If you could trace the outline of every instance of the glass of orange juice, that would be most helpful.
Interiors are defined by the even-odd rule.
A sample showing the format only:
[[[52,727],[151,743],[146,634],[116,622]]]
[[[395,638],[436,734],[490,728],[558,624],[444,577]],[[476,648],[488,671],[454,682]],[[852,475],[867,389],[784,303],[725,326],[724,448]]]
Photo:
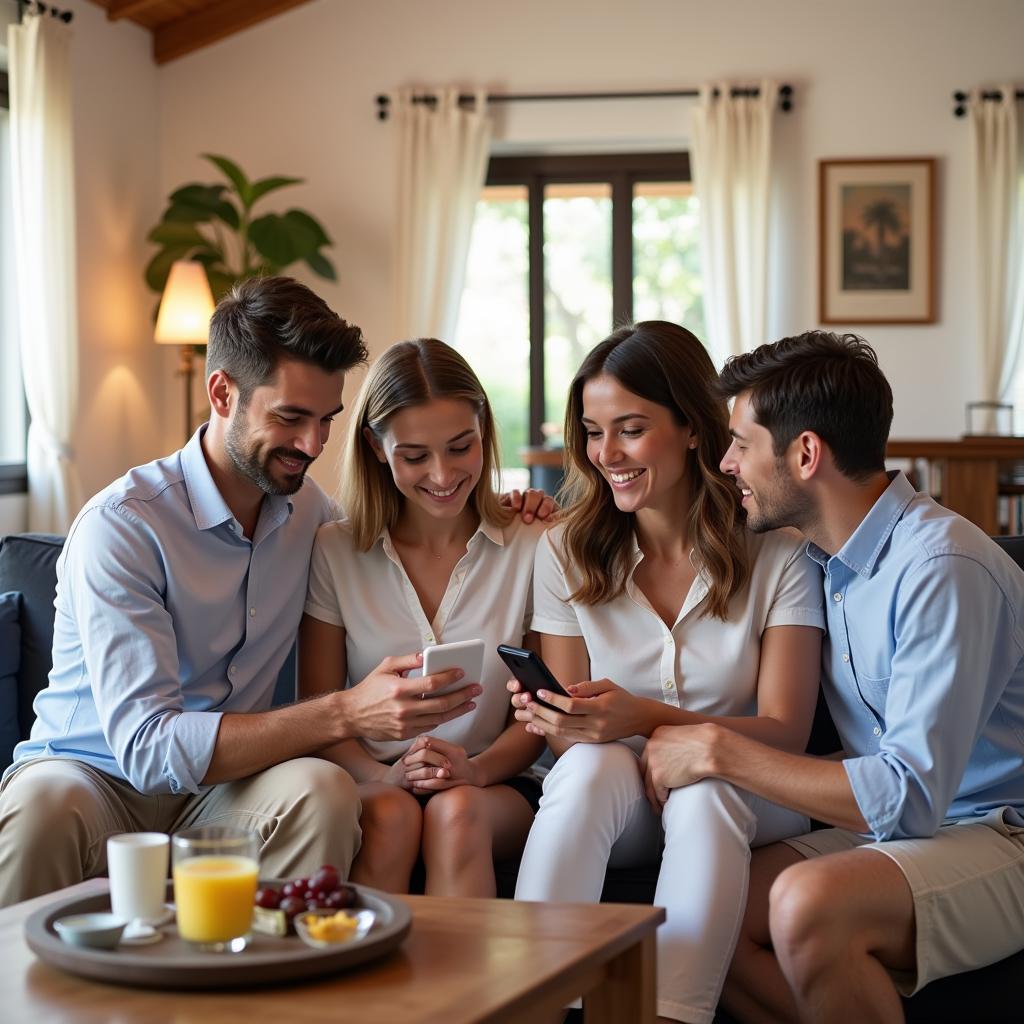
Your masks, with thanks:
[[[178,931],[184,940],[199,950],[218,952],[241,952],[249,941],[258,876],[258,836],[242,829],[222,826],[204,826],[178,832],[172,838],[172,867]]]

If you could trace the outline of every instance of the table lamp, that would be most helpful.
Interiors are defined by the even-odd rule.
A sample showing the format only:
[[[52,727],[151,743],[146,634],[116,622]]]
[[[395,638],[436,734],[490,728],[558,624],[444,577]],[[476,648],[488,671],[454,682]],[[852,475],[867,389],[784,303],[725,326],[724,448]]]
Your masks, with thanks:
[[[214,302],[203,265],[195,261],[181,260],[173,263],[162,296],[154,335],[156,343],[181,345],[181,357],[177,373],[184,378],[185,416],[185,441],[192,435],[192,385],[194,357],[193,345],[206,345],[208,341],[209,322],[214,310]]]

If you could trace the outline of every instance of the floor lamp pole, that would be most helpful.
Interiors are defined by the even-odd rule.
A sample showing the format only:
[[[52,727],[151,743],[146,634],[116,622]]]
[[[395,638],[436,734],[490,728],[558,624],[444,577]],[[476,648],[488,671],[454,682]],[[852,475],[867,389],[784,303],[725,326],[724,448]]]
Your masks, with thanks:
[[[180,347],[180,360],[178,373],[182,376],[184,383],[185,426],[185,443],[191,438],[193,419],[193,396],[192,392],[194,369],[194,353],[192,344],[187,344]]]

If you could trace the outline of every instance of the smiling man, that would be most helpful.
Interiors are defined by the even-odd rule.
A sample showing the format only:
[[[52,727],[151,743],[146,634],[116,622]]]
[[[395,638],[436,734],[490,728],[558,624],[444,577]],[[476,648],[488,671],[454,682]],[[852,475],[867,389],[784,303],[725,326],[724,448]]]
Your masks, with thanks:
[[[648,794],[656,804],[672,789],[713,776],[835,827],[754,851],[747,912],[722,1001],[743,1022],[793,1020],[830,1022],[902,1021],[899,993],[910,995],[932,980],[994,962],[1024,947],[1024,572],[982,531],[913,488],[903,474],[885,472],[885,449],[892,416],[892,392],[869,345],[855,336],[809,332],[731,359],[722,373],[721,390],[735,400],[730,423],[733,440],[721,467],[736,479],[751,530],[797,527],[809,540],[807,555],[823,569],[828,635],[823,651],[825,695],[845,750],[833,760],[789,754],[714,725],[657,730],[645,751]]]
[[[304,474],[328,440],[347,372],[367,359],[361,334],[303,285],[281,277],[246,281],[221,301],[212,319],[207,361],[210,420],[175,454],[132,470],[87,502],[71,527],[58,567],[53,666],[48,687],[37,696],[31,738],[20,744],[0,790],[0,906],[105,873],[107,836],[125,831],[167,831],[213,822],[253,829],[261,839],[265,874],[291,877],[330,862],[346,873],[359,844],[359,804],[354,783],[344,770],[314,754],[352,735],[384,740],[431,728],[471,710],[475,686],[424,703],[419,696],[457,681],[454,672],[404,682],[400,673],[421,663],[418,654],[384,661],[357,687],[271,711],[275,681],[294,641],[305,598],[310,553],[317,528],[335,515],[330,501]]]

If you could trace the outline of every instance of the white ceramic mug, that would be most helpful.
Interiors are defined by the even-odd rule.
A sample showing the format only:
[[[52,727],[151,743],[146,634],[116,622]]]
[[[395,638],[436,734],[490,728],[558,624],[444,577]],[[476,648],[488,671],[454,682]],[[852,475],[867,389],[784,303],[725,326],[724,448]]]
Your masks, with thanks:
[[[162,833],[127,833],[110,837],[107,842],[107,864],[110,887],[111,910],[114,915],[129,922],[139,920],[149,923],[158,923],[165,915],[166,884],[168,879],[169,853],[169,835]]]

